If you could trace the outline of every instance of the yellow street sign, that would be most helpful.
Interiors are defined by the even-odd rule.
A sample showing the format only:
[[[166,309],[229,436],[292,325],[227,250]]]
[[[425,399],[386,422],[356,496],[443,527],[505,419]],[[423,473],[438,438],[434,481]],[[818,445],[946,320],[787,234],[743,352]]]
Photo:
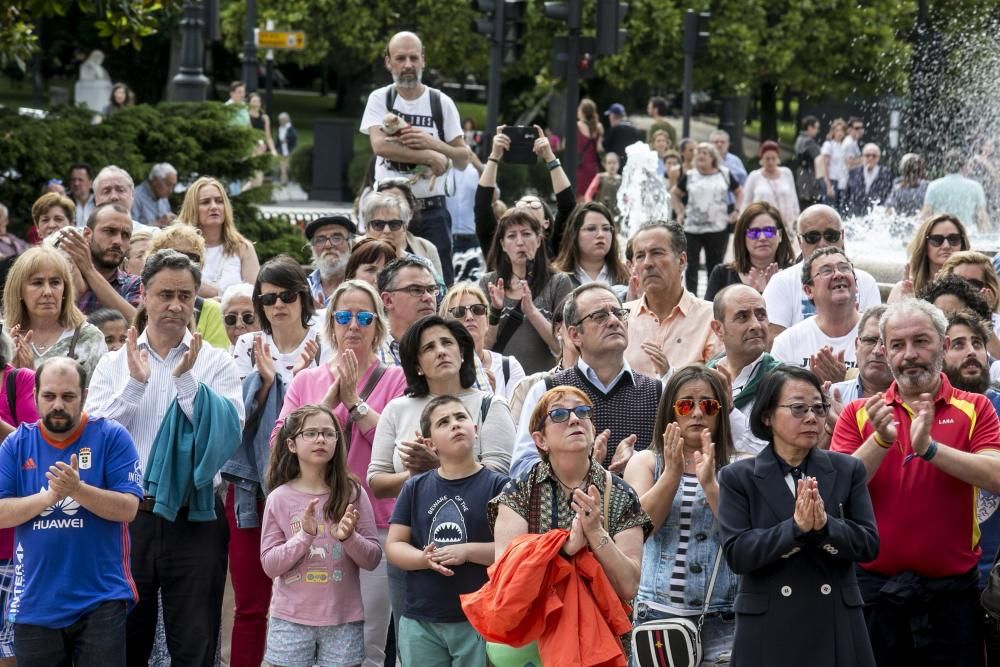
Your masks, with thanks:
[[[301,50],[305,48],[305,34],[301,31],[281,31],[255,30],[256,41],[256,47],[266,49],[284,49]]]

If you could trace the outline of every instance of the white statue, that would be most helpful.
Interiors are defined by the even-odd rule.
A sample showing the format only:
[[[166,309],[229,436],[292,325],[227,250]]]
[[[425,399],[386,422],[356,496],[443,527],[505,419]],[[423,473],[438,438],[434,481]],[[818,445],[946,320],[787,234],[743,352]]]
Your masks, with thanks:
[[[90,54],[86,60],[80,65],[79,78],[80,81],[94,81],[105,80],[110,81],[110,77],[107,71],[102,66],[104,55],[102,51],[94,49]]]

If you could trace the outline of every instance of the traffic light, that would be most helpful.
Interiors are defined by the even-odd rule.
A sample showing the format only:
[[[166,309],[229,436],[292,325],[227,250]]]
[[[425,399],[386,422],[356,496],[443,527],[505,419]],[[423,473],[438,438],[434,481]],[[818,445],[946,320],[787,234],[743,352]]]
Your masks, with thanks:
[[[708,12],[696,12],[689,10],[685,13],[684,22],[684,27],[683,50],[685,54],[693,54],[703,52],[707,47],[709,36],[708,25],[711,14]]]
[[[597,17],[596,54],[600,56],[613,55],[623,48],[628,33],[622,26],[628,10],[628,4],[617,0],[597,0]]]
[[[499,43],[503,41],[503,18],[504,0],[471,0],[471,4],[474,9],[484,14],[474,19],[472,25],[473,30],[482,34],[492,41]]]
[[[590,37],[581,37],[579,41],[580,56],[578,62],[578,70],[580,79],[589,80],[594,79],[596,75],[594,69],[596,62],[596,43],[594,38]]]
[[[525,19],[525,8],[528,0],[505,0],[504,17],[504,33],[503,37],[504,49],[504,64],[515,64],[522,56],[524,49]]]
[[[565,1],[548,1],[544,3],[544,16],[548,18],[564,22],[570,30],[580,30],[582,21],[582,0],[567,0]]]

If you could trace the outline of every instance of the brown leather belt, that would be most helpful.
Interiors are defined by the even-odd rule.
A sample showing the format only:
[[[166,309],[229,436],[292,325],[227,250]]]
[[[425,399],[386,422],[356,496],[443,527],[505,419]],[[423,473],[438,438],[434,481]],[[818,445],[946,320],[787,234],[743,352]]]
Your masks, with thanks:
[[[148,512],[152,513],[156,502],[156,497],[146,496],[139,502],[138,509],[139,511]]]

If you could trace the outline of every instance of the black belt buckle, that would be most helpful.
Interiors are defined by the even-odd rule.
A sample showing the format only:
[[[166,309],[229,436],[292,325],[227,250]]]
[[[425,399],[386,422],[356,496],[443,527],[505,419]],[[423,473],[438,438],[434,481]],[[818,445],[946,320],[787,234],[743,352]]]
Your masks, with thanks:
[[[434,196],[432,197],[420,198],[416,200],[418,209],[423,210],[435,208],[440,208],[445,206],[445,196]]]
[[[154,509],[156,501],[155,497],[146,496],[139,502],[138,509],[140,511],[152,513]]]

